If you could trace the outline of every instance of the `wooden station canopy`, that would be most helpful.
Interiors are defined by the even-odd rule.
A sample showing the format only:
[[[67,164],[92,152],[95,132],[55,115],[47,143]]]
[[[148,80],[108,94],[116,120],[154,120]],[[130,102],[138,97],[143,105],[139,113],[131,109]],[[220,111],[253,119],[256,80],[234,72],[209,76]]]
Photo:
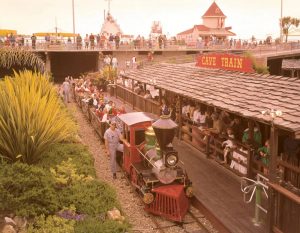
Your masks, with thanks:
[[[16,35],[17,33],[17,31],[16,30],[6,29],[0,29],[0,36],[8,36],[10,34]]]
[[[77,35],[77,34],[65,32],[38,32],[33,34],[36,36],[43,37],[48,35],[50,36],[65,37],[76,37]]]
[[[155,80],[155,86],[188,98],[198,101],[207,105],[216,107],[243,117],[270,124],[272,121],[271,116],[263,115],[262,111],[274,109],[282,111],[282,116],[274,119],[274,125],[279,128],[294,132],[297,138],[300,138],[300,79],[278,76],[266,75],[262,75],[254,73],[244,73],[212,69],[205,69],[193,66],[168,64],[163,63],[153,65],[145,66],[141,69],[133,70],[122,75],[123,77],[135,80],[145,84],[153,85],[153,80]]]

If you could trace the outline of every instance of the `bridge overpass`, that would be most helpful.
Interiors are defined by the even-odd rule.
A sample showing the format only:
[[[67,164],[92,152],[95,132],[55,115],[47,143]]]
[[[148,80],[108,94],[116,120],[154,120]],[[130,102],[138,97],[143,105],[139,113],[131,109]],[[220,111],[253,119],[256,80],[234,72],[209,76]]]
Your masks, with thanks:
[[[133,56],[137,57],[138,61],[142,61],[147,60],[147,56],[149,52],[153,53],[155,61],[174,60],[182,58],[186,59],[186,62],[193,62],[193,57],[200,53],[221,52],[238,54],[242,54],[246,52],[252,53],[260,63],[268,66],[269,70],[272,75],[285,75],[289,76],[288,72],[283,73],[281,69],[282,59],[289,58],[300,59],[300,42],[286,44],[257,46],[255,47],[227,48],[222,45],[218,45],[207,48],[200,48],[181,46],[169,46],[164,49],[143,47],[139,48],[135,48],[128,46],[122,46],[118,49],[101,49],[96,47],[95,49],[82,49],[78,50],[73,46],[67,46],[63,45],[57,46],[39,46],[32,51],[39,54],[46,63],[46,69],[54,75],[55,81],[60,82],[64,79],[63,78],[69,75],[76,77],[81,74],[87,72],[93,72],[99,70],[102,62],[105,55],[112,55],[117,57],[121,68],[125,68],[125,61],[130,60]],[[192,55],[188,58],[186,55]]]

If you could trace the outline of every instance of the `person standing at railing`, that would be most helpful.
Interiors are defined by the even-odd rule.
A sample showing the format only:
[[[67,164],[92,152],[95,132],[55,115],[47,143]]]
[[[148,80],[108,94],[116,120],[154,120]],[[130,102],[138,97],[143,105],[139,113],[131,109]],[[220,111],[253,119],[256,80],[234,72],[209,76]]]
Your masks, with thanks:
[[[87,33],[84,39],[85,47],[85,49],[87,49],[89,48],[89,37]]]
[[[97,48],[100,48],[100,42],[101,38],[99,34],[97,34],[96,39],[97,44]]]
[[[82,44],[82,38],[80,34],[77,34],[76,41],[77,46],[77,50],[81,50]]]
[[[90,47],[90,49],[94,50],[95,42],[95,38],[93,34],[91,33],[89,37]]]
[[[37,39],[35,35],[33,34],[31,37],[32,45],[32,49],[36,49],[36,39]]]
[[[115,37],[115,41],[116,49],[119,49],[120,41],[120,37],[118,33]]]

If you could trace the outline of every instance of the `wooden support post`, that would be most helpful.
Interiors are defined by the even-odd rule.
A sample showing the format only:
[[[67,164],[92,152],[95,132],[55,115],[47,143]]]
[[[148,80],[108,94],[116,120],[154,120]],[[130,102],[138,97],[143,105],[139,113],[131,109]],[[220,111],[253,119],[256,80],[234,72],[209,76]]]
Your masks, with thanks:
[[[253,175],[252,170],[252,162],[253,156],[252,158],[253,152],[250,148],[248,148],[247,153],[247,160],[248,158],[247,165],[247,178],[251,178],[250,179],[252,178],[252,173]]]
[[[269,183],[271,183],[271,184],[276,182],[276,175],[278,151],[278,129],[275,128],[273,123],[273,121],[271,125],[270,140],[270,152],[269,173]],[[268,232],[273,232],[274,217],[275,203],[275,193],[272,187],[270,186],[269,185],[269,190],[268,197],[269,195],[268,202]]]
[[[132,108],[134,111],[134,102],[135,98],[134,87],[134,79],[132,79]]]
[[[159,102],[161,106],[162,103],[162,91],[160,87],[159,92]]]
[[[182,121],[182,96],[179,96],[179,111],[178,115],[179,114],[178,118],[179,122],[179,131],[178,136],[181,141],[182,137],[182,124],[183,126]]]
[[[291,71],[291,77],[294,78],[294,76],[295,70],[293,68]]]
[[[251,119],[248,123],[249,129],[248,139],[251,145],[252,143],[253,145],[254,139],[254,123]]]

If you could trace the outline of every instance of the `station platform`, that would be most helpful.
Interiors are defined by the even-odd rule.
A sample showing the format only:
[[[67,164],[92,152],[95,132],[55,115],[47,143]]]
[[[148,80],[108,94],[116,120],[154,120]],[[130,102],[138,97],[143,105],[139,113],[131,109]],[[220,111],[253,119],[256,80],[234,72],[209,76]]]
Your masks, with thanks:
[[[183,165],[193,183],[194,193],[197,199],[209,210],[233,233],[262,233],[267,232],[266,225],[262,223],[260,226],[254,226],[252,221],[255,212],[254,205],[255,197],[251,204],[246,204],[243,200],[243,194],[240,188],[240,177],[230,171],[212,159],[208,159],[204,154],[190,145],[175,138],[174,142],[174,146],[178,152]],[[260,211],[261,218],[266,217],[264,213]]]
[[[194,193],[197,199],[210,211],[233,233],[263,233],[267,232],[265,221],[259,226],[254,226],[253,220],[255,211],[254,207],[255,197],[250,204],[246,204],[243,199],[243,194],[240,187],[240,177],[230,171],[212,159],[205,158],[207,156],[192,146],[182,141],[175,138],[173,143],[175,148],[178,152],[182,167],[185,168],[189,177],[193,183]],[[108,97],[112,100],[119,106],[124,105],[127,112],[133,111],[131,106],[125,104],[114,97]],[[267,216],[261,210],[260,215],[262,219]]]

